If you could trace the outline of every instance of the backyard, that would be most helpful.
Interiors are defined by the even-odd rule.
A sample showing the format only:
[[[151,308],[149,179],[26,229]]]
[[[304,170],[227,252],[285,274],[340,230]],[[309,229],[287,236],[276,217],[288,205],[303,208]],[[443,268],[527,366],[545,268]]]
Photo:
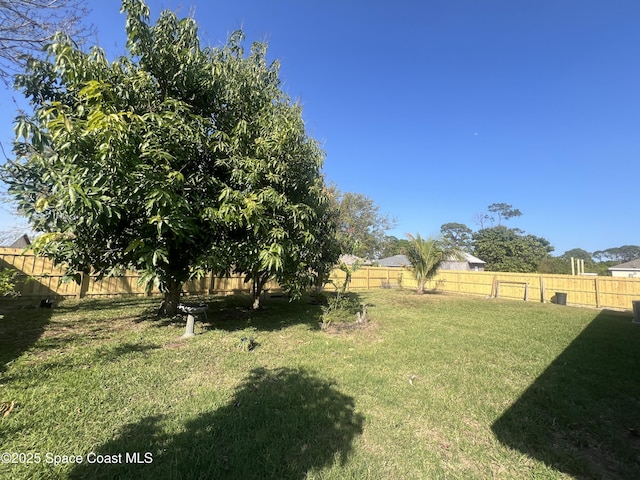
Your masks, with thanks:
[[[288,479],[585,478],[640,479],[640,327],[632,324],[630,313],[444,294],[417,295],[410,291],[381,289],[359,293],[359,301],[368,303],[368,323],[345,328],[320,329],[321,307],[306,299],[294,303],[278,297],[265,300],[262,311],[252,312],[248,296],[198,297],[209,304],[208,318],[197,321],[195,338],[183,339],[184,321],[157,319],[158,297],[68,300],[50,309],[3,300],[0,323],[0,401],[15,406],[0,422],[1,453],[0,478],[100,478],[183,479],[199,478]],[[254,339],[250,350],[241,339]]]

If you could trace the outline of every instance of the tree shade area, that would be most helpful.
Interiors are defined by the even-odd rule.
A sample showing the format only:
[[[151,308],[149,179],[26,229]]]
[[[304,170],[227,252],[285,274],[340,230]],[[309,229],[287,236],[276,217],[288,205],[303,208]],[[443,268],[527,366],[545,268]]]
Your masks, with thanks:
[[[77,278],[90,269],[106,275],[130,268],[145,271],[144,280],[164,290],[166,313],[174,314],[183,282],[207,271],[223,273],[235,270],[255,282],[257,295],[266,278],[273,276],[294,295],[335,262],[339,253],[334,244],[335,217],[320,170],[324,156],[316,141],[306,134],[300,105],[291,101],[280,87],[277,62],[267,62],[267,44],[255,42],[246,53],[242,31],[232,34],[225,45],[217,48],[201,48],[194,19],[179,19],[171,11],[163,11],[155,25],[150,24],[150,10],[142,0],[123,0],[122,10],[127,16],[127,54],[111,62],[97,46],[84,53],[65,34],[58,34],[48,48],[48,57],[43,60],[32,59],[17,83],[33,107],[33,115],[22,115],[16,126],[15,161],[8,163],[3,172],[10,192],[36,231],[43,233],[34,244],[35,251],[68,265],[68,276]]]

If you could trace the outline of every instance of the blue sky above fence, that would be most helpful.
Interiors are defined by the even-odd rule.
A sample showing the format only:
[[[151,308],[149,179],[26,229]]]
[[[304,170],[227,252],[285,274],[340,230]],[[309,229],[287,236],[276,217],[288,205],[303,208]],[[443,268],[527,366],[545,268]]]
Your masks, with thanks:
[[[403,1],[385,2],[274,0],[231,1],[165,0],[149,2],[154,17],[166,7],[188,16],[193,6],[204,46],[220,44],[231,31],[243,26],[248,41],[267,40],[271,59],[280,59],[285,91],[302,102],[309,133],[321,142],[326,152],[325,174],[343,190],[366,193],[399,222],[391,233],[401,238],[406,233],[437,234],[442,223],[459,222],[476,229],[472,217],[494,202],[508,202],[524,213],[509,224],[550,240],[558,254],[576,246],[591,251],[627,244],[640,244],[640,225],[634,221],[639,192],[634,182],[640,175],[640,3],[634,0],[601,1],[583,0]],[[99,43],[112,58],[125,52],[124,16],[118,13],[120,1],[89,2],[94,13],[86,20],[97,26]],[[1,91],[0,138],[7,151],[14,109],[9,92]],[[5,215],[0,218],[0,230],[15,221]]]

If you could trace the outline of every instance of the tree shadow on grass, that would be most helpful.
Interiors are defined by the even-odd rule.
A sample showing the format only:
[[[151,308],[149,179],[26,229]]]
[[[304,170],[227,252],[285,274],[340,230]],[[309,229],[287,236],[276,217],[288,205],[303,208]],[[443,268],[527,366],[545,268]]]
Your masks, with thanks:
[[[20,298],[10,299],[5,299],[0,300],[0,335],[0,374],[4,372],[9,363],[20,356],[34,344],[42,335],[52,315],[52,308],[34,308],[32,299],[25,300]]]
[[[266,298],[261,303],[261,308],[255,311],[251,309],[252,299],[247,295],[233,295],[210,300],[206,302],[209,306],[206,317],[199,316],[196,323],[205,330],[222,330],[230,332],[242,330],[248,327],[252,327],[259,331],[274,331],[283,329],[293,325],[307,325],[310,329],[319,330],[322,312],[322,306],[312,304],[307,296],[298,300],[290,301],[286,298]]]
[[[592,321],[498,420],[492,425],[492,429],[501,442],[560,471],[581,479],[635,479],[640,477],[640,326],[632,325],[628,314],[604,311]]]
[[[94,478],[186,479],[304,479],[308,473],[332,466],[335,462],[345,464],[353,447],[353,441],[363,432],[363,416],[356,412],[353,398],[340,393],[333,385],[303,370],[284,368],[272,370],[260,368],[253,370],[237,388],[234,396],[225,406],[206,412],[206,403],[202,404],[203,413],[185,423],[180,433],[171,435],[163,432],[163,423],[171,421],[166,415],[151,416],[125,426],[114,440],[96,449],[97,454],[122,454],[123,463],[114,465],[79,464],[71,473],[70,479]],[[146,464],[127,463],[127,455],[139,451],[141,460],[153,460]]]

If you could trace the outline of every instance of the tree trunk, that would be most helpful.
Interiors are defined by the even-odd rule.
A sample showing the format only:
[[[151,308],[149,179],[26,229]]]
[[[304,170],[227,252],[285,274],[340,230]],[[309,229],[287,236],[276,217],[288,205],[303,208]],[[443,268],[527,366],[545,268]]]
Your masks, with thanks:
[[[171,317],[175,316],[177,313],[177,305],[179,304],[182,284],[179,282],[170,282],[168,289],[165,293],[164,300],[164,312],[166,316]]]
[[[259,293],[256,297],[256,295],[254,295],[252,307],[253,310],[259,310],[260,308],[260,296]]]
[[[252,289],[253,301],[252,310],[259,310],[261,306],[260,301],[261,303],[261,295],[263,288],[269,278],[258,275],[253,276]]]
[[[419,280],[416,292],[419,294],[423,294],[424,293],[424,289],[425,283],[426,282],[420,281]]]

